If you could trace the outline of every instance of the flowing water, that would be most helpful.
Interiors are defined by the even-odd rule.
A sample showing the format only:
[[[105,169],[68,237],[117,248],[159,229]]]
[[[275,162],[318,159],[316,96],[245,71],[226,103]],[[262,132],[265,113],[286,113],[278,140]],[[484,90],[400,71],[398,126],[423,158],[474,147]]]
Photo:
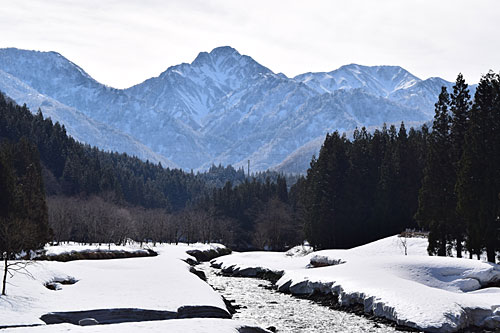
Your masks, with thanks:
[[[232,316],[235,319],[265,327],[275,326],[278,332],[288,332],[293,333],[310,332],[318,333],[329,332],[396,332],[395,328],[382,323],[375,322],[359,315],[331,309],[308,300],[295,297],[269,289],[271,282],[259,279],[221,276],[218,269],[211,268],[209,263],[204,263],[196,268],[204,270],[210,285],[227,299],[242,307]]]

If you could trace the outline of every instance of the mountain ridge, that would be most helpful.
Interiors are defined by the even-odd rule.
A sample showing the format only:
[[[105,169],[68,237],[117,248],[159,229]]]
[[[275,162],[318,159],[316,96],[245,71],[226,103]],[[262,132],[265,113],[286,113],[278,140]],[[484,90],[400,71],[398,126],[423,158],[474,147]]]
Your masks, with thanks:
[[[127,153],[149,161],[153,163],[161,163],[164,167],[177,168],[178,166],[163,156],[155,153],[143,144],[139,142],[129,135],[87,117],[77,110],[61,103],[36,91],[31,87],[11,75],[0,70],[0,92],[14,101],[18,100],[22,100],[33,113],[40,109],[45,118],[51,118],[53,122],[58,122],[64,125],[68,134],[78,141],[96,146],[106,151],[115,151],[121,153]]]
[[[92,78],[81,68],[58,53],[7,49],[0,49],[0,68],[47,96],[82,113],[89,118],[125,133],[185,169],[202,169],[213,164],[243,165],[249,159],[255,160],[255,167],[260,170],[277,166],[288,156],[308,142],[333,130],[351,130],[357,126],[373,126],[403,121],[424,122],[432,117],[434,104],[442,84],[451,87],[452,83],[439,78],[422,80],[399,66],[368,66],[349,64],[329,72],[304,73],[291,78],[273,71],[229,46],[222,46],[207,52],[200,52],[192,62],[170,66],[159,75],[125,89],[116,89],[100,83]]]

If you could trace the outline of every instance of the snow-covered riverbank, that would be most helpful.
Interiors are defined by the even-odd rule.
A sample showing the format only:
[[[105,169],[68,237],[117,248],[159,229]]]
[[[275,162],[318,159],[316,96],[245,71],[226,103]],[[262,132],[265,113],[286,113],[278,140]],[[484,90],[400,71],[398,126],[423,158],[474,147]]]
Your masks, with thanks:
[[[47,325],[39,318],[48,313],[58,312],[65,313],[71,312],[115,309],[152,310],[166,314],[172,313],[178,317],[184,306],[208,307],[224,317],[229,317],[225,304],[220,295],[198,277],[190,272],[190,266],[183,260],[194,259],[185,252],[194,249],[207,250],[217,245],[179,245],[164,245],[153,247],[159,256],[137,258],[98,260],[82,260],[66,262],[44,261],[37,261],[27,267],[29,275],[17,273],[8,280],[7,295],[0,297],[0,326],[37,325],[42,326],[5,329],[12,332],[26,331],[82,331],[86,328],[68,324]],[[244,327],[244,323],[227,319],[192,318],[124,323],[94,326],[86,331],[98,332],[125,331],[135,332],[152,329],[173,332],[237,332],[239,327]],[[58,254],[70,251],[87,250],[98,248],[94,245],[87,248],[80,245],[73,244],[48,248],[48,253]],[[114,250],[137,251],[138,247],[131,246],[126,248],[115,247]],[[57,290],[50,290],[44,285],[54,281]],[[73,284],[57,283],[70,280]],[[106,244],[101,250],[108,249]]]
[[[402,240],[394,236],[350,250],[326,250],[299,256],[268,252],[253,252],[234,254],[216,259],[212,262],[227,272],[233,272],[237,275],[252,276],[267,271],[283,274],[277,283],[279,290],[298,295],[307,295],[315,292],[330,293],[338,296],[339,303],[346,306],[357,304],[363,305],[366,312],[392,320],[399,324],[427,331],[455,331],[472,325],[490,328],[500,328],[500,288],[482,288],[492,282],[500,281],[500,266],[475,260],[437,257],[429,257],[426,252],[427,240],[423,238],[407,238],[408,256],[405,256]],[[314,256],[321,261],[340,264],[326,267],[306,268]]]
[[[266,280],[241,277],[232,277],[221,275],[219,270],[211,267],[206,263],[196,267],[205,271],[209,283],[227,299],[232,300],[237,307],[237,311],[232,318],[246,322],[249,321],[261,327],[275,327],[278,333],[320,333],[324,332],[335,333],[343,333],[347,332],[356,333],[366,332],[381,333],[396,332],[396,329],[384,323],[375,321],[355,314],[331,309],[307,299],[299,298],[272,290],[272,283]]]

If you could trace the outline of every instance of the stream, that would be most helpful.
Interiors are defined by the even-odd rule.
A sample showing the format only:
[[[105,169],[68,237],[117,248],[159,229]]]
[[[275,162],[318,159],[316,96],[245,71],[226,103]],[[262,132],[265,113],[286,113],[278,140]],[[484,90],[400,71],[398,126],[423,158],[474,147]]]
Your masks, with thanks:
[[[397,332],[395,328],[382,323],[376,322],[355,314],[331,309],[309,300],[295,297],[269,289],[272,285],[269,281],[259,279],[238,277],[230,277],[219,275],[220,270],[210,267],[210,263],[204,263],[196,267],[205,272],[209,284],[228,300],[234,300],[234,304],[241,306],[233,316],[234,319],[253,324],[266,328],[272,326],[276,327],[276,332],[298,333],[313,332],[317,333],[328,332]]]

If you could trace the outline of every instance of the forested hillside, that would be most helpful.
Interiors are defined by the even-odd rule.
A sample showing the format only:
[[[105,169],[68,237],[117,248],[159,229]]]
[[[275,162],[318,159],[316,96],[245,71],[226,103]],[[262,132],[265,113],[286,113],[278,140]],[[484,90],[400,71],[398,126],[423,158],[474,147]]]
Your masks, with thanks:
[[[35,116],[24,106],[18,106],[0,94],[0,140],[13,143],[23,140],[30,143],[40,157],[40,167],[47,201],[50,225],[56,242],[68,240],[87,242],[123,242],[130,238],[140,241],[171,242],[218,241],[237,247],[253,248],[266,246],[262,240],[258,243],[254,240],[253,233],[262,209],[276,194],[276,183],[280,184],[282,191],[287,192],[286,180],[274,172],[261,172],[254,174],[251,181],[242,169],[236,170],[230,166],[213,166],[205,173],[187,173],[181,170],[164,168],[159,164],[152,164],[127,155],[103,151],[80,143],[67,135],[64,126],[44,118],[40,110]],[[252,195],[241,198],[238,194],[246,188],[251,188]],[[229,193],[231,201],[222,201],[220,193]],[[263,228],[259,228],[260,238],[265,238]],[[233,206],[232,200],[239,200],[240,206]]]
[[[306,237],[315,248],[347,248],[363,244],[411,228],[419,227],[429,231],[429,254],[450,255],[454,249],[460,258],[465,247],[470,256],[486,251],[489,262],[495,262],[495,256],[500,247],[500,75],[491,72],[481,78],[473,102],[463,76],[459,75],[451,93],[444,86],[435,107],[435,115],[431,132],[425,125],[419,130],[410,129],[407,133],[403,123],[398,131],[394,126],[369,133],[364,129],[356,130],[352,141],[336,132],[328,134],[317,159],[313,159],[306,178],[300,180],[292,189],[292,195],[297,198],[295,209],[303,221]]]

